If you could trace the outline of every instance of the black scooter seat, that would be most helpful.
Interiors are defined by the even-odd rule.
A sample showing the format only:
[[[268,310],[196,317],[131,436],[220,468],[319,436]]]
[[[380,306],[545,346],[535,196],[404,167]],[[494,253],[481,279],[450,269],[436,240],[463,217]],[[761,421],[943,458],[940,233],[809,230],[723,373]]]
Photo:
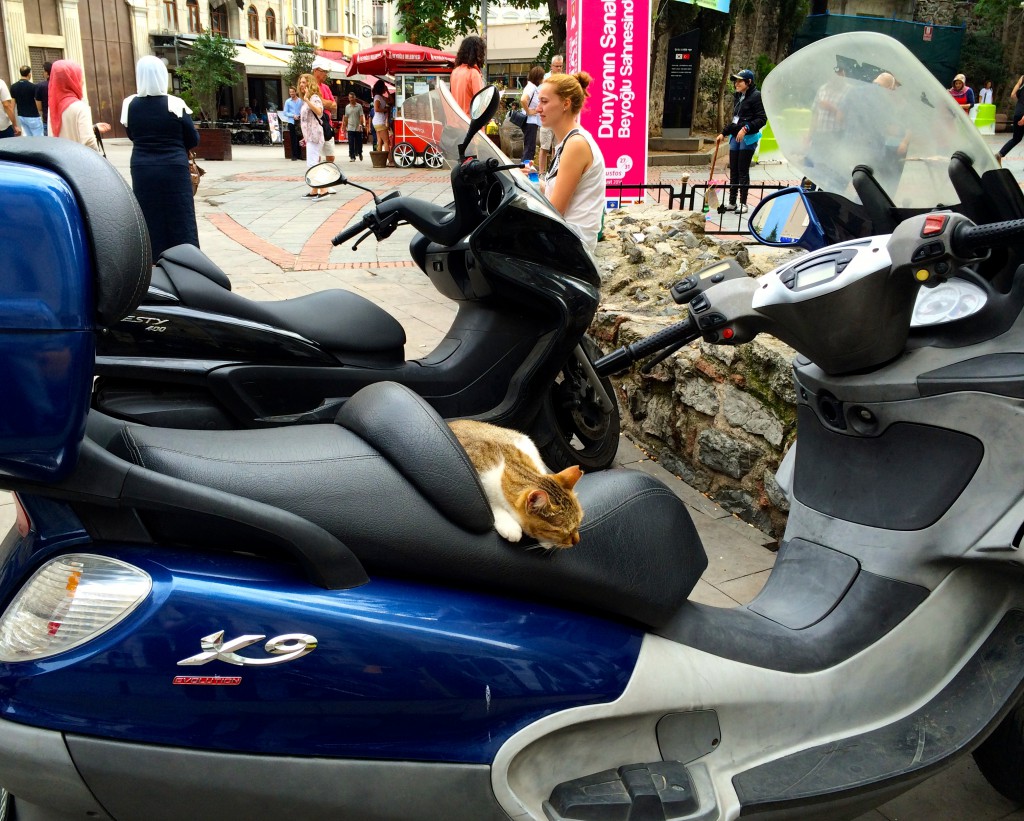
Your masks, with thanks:
[[[354,352],[363,353],[402,352],[406,339],[402,325],[380,307],[361,296],[341,289],[328,290],[291,299],[276,301],[251,300],[232,292],[230,280],[202,251],[191,245],[179,245],[166,250],[154,266],[147,303],[179,304],[194,309],[247,320],[293,332],[333,353]]]
[[[512,545],[493,531],[493,518],[474,469],[447,425],[424,400],[396,383],[379,383],[363,389],[345,404],[335,424],[241,431],[192,431],[152,428],[118,422],[101,436],[111,452],[153,471],[278,507],[317,524],[347,545],[371,575],[398,576],[543,600],[559,606],[585,608],[655,627],[662,625],[681,607],[708,562],[684,503],[656,479],[637,471],[615,470],[584,476],[576,488],[584,510],[580,544],[570,549],[540,550],[530,538]],[[180,511],[175,513],[176,526],[182,526]]]

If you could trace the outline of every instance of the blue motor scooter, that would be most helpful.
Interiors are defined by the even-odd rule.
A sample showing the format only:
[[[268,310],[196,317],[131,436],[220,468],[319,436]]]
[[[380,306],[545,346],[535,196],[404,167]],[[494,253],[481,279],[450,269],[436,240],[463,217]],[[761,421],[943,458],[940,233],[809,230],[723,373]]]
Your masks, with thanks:
[[[585,476],[576,487],[585,513],[579,546],[547,553],[499,538],[475,472],[435,410],[403,386],[377,383],[352,396],[333,423],[265,430],[194,431],[153,428],[112,419],[89,409],[95,336],[132,310],[144,290],[150,262],[140,213],[123,180],[85,147],[45,144],[3,163],[1,203],[47,242],[14,244],[13,223],[0,220],[0,234],[17,255],[0,291],[0,486],[17,493],[18,524],[0,546],[0,811],[21,819],[579,819],[851,818],[903,791],[979,746],[1024,693],[1024,585],[1019,548],[1024,510],[1019,480],[1024,418],[1019,360],[1024,349],[1024,270],[1015,270],[1009,291],[990,290],[981,309],[915,338],[909,324],[921,286],[974,266],[988,248],[1020,245],[1024,220],[979,225],[951,210],[909,218],[888,234],[822,248],[759,278],[725,278],[705,288],[687,320],[595,364],[601,374],[699,336],[734,345],[767,331],[795,346],[799,439],[779,474],[793,507],[778,561],[762,593],[748,606],[723,610],[687,601],[707,559],[683,503],[659,482],[640,472],[616,470]],[[813,79],[838,48],[864,53],[906,78],[910,107],[923,89],[941,113],[950,98],[902,46],[882,36],[855,34],[802,48],[792,72]],[[771,76],[795,86],[785,62]]]

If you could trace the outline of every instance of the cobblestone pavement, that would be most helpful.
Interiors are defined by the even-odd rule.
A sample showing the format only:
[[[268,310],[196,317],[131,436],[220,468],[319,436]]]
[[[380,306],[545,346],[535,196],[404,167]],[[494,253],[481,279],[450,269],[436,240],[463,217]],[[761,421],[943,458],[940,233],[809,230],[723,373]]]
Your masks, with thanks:
[[[334,195],[315,201],[302,199],[304,163],[286,160],[280,147],[233,146],[233,160],[226,162],[199,161],[206,171],[196,203],[201,247],[231,278],[236,292],[255,299],[283,299],[337,287],[356,291],[385,308],[403,324],[408,337],[407,353],[412,359],[425,355],[441,340],[456,312],[453,303],[441,296],[408,257],[408,245],[414,231],[405,225],[380,245],[372,237],[358,247],[331,248],[330,238],[349,224],[372,200],[372,195],[353,186],[333,187]],[[768,549],[772,540],[738,519],[658,465],[624,437],[617,461],[623,466],[660,477],[689,507],[709,558],[709,567],[693,592],[693,599],[714,606],[731,607],[748,602],[759,592],[773,566],[775,554]],[[1024,810],[994,793],[969,759],[857,821],[906,821],[1024,819]],[[372,169],[368,160],[350,163],[342,146],[338,164],[351,180],[383,194],[399,187],[403,194],[440,202],[449,201],[448,172],[425,169]],[[129,179],[130,144],[125,140],[109,140],[106,147],[109,160]],[[753,168],[753,180],[788,181],[793,177],[787,165],[764,164]],[[15,521],[10,496],[0,493],[0,534]],[[652,169],[652,181],[680,182],[683,168]],[[1007,163],[1020,180],[1024,175],[1024,157]],[[687,169],[691,181],[707,180],[706,169]]]

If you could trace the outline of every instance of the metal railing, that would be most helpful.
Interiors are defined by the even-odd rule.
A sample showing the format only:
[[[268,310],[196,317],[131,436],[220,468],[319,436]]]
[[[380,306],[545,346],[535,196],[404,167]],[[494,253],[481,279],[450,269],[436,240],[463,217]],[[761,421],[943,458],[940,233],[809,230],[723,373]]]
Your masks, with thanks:
[[[747,214],[721,210],[721,205],[728,202],[730,184],[690,183],[684,179],[679,188],[669,183],[631,184],[615,184],[606,186],[611,195],[617,194],[620,199],[635,199],[650,195],[655,202],[663,204],[669,209],[701,211],[707,215],[704,233],[712,235],[744,235],[749,233],[747,226]],[[776,182],[772,183],[751,183],[747,188],[747,204],[751,211],[767,193],[789,187],[793,184]],[[708,190],[713,188],[718,197],[719,209],[711,209]]]

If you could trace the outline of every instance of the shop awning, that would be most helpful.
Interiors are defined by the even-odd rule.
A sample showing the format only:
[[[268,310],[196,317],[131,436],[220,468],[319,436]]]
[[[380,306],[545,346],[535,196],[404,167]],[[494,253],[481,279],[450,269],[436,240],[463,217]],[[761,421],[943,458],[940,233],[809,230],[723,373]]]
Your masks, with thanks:
[[[282,76],[287,72],[288,62],[260,52],[247,46],[243,47],[236,47],[236,56],[235,61],[243,66],[247,75]]]
[[[356,74],[349,74],[349,62],[336,60],[329,57],[325,56],[323,52],[317,52],[318,60],[325,61],[329,64],[328,75],[330,79],[341,80],[345,80],[362,83],[371,89],[379,78],[374,75],[354,73]],[[389,92],[394,92],[394,85],[386,80],[385,81]]]

